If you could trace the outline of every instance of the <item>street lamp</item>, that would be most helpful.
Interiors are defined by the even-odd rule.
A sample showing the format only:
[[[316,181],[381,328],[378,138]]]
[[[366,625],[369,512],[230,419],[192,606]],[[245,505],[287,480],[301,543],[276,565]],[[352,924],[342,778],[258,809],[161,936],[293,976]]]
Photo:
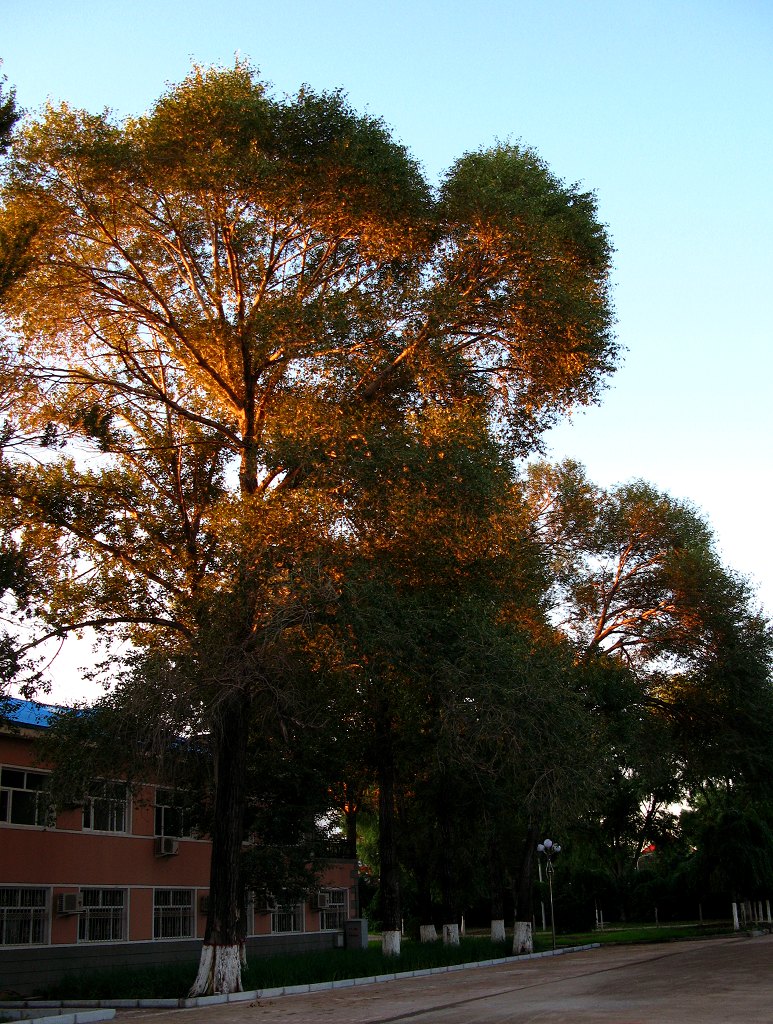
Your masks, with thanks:
[[[546,862],[546,872],[548,880],[552,935],[552,948],[555,952],[556,944],[556,938],[553,897],[553,874],[554,870],[553,865],[552,858],[561,852],[561,846],[546,838],[545,840],[537,845],[537,851],[545,856]]]

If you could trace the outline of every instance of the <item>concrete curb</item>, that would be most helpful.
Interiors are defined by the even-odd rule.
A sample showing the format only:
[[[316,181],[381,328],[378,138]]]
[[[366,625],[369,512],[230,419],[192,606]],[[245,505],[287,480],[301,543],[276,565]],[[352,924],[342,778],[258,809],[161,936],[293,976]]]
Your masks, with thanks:
[[[174,999],[152,999],[33,1001],[22,1001],[11,1003],[0,1003],[0,1014],[28,1024],[89,1024],[113,1019],[116,1009],[138,1009],[161,1008],[189,1009],[235,1002],[256,1001],[287,996],[355,987],[501,965],[599,948],[600,942],[582,945],[528,954],[515,955],[495,959],[366,977],[288,986],[222,995]],[[44,1008],[59,1011],[52,1014],[35,1016],[36,1012]],[[74,1012],[64,1012],[71,1007]]]
[[[63,1008],[56,1014],[44,1016],[34,1016],[38,1008],[28,1010],[19,1009],[1,1008],[2,1017],[8,1017],[12,1020],[23,1021],[27,1024],[86,1024],[111,1020],[116,1016],[116,1008],[108,1008],[97,1010],[80,1010],[73,1012],[66,1012]]]

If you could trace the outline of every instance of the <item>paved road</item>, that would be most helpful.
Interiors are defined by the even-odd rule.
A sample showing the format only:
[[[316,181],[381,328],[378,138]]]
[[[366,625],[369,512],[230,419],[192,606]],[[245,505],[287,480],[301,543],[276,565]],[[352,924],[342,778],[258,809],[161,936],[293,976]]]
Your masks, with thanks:
[[[171,1016],[179,1024],[430,1024],[611,1024],[773,1024],[773,935],[754,938],[738,937],[650,946],[610,947],[500,966],[316,993],[178,1011],[145,1012],[142,1017],[153,1016],[153,1024],[172,1024]],[[125,1024],[140,1013],[128,1012],[120,1017]]]

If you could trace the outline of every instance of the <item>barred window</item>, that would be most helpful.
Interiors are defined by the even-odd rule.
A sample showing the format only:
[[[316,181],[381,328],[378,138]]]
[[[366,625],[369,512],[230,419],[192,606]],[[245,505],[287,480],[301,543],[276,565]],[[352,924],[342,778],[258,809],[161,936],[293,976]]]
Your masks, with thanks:
[[[193,890],[187,889],[156,889],[154,895],[154,939],[177,938],[194,937],[194,911]]]
[[[271,911],[271,933],[280,933],[303,932],[303,907],[299,904],[279,907]]]
[[[47,890],[43,888],[0,887],[0,945],[12,945],[45,944],[47,940],[48,912]]]
[[[119,833],[128,831],[128,789],[124,783],[108,782],[100,782],[95,785],[83,808],[83,830]]]
[[[187,818],[182,799],[175,790],[160,788],[156,788],[155,795],[155,835],[160,837],[186,838],[191,836],[192,830]]]
[[[78,941],[83,942],[123,941],[126,937],[126,891],[122,889],[82,889],[81,894],[83,905],[83,910],[79,917]]]
[[[45,826],[54,824],[54,814],[47,788],[48,776],[44,773],[9,767],[3,767],[0,771],[0,821],[12,824]]]
[[[320,930],[337,930],[343,928],[348,916],[348,891],[344,889],[328,889],[323,891],[327,894],[328,908],[320,911]]]

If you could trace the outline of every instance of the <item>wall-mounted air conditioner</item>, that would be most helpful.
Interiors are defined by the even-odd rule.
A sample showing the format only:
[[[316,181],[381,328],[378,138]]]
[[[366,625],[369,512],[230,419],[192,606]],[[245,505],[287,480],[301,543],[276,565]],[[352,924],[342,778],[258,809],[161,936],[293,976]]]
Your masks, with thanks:
[[[328,892],[321,890],[315,894],[313,907],[318,910],[325,910],[329,908],[330,904],[330,897]]]
[[[76,893],[69,893],[67,894],[61,894],[57,896],[56,909],[58,915],[63,916],[77,914],[84,912],[82,896]]]
[[[179,852],[179,841],[173,838],[163,836],[156,838],[155,845],[155,853],[156,857],[165,857],[177,855]]]
[[[204,915],[208,915],[209,911],[210,900],[209,895],[203,895],[199,897],[199,908],[200,914]]]

